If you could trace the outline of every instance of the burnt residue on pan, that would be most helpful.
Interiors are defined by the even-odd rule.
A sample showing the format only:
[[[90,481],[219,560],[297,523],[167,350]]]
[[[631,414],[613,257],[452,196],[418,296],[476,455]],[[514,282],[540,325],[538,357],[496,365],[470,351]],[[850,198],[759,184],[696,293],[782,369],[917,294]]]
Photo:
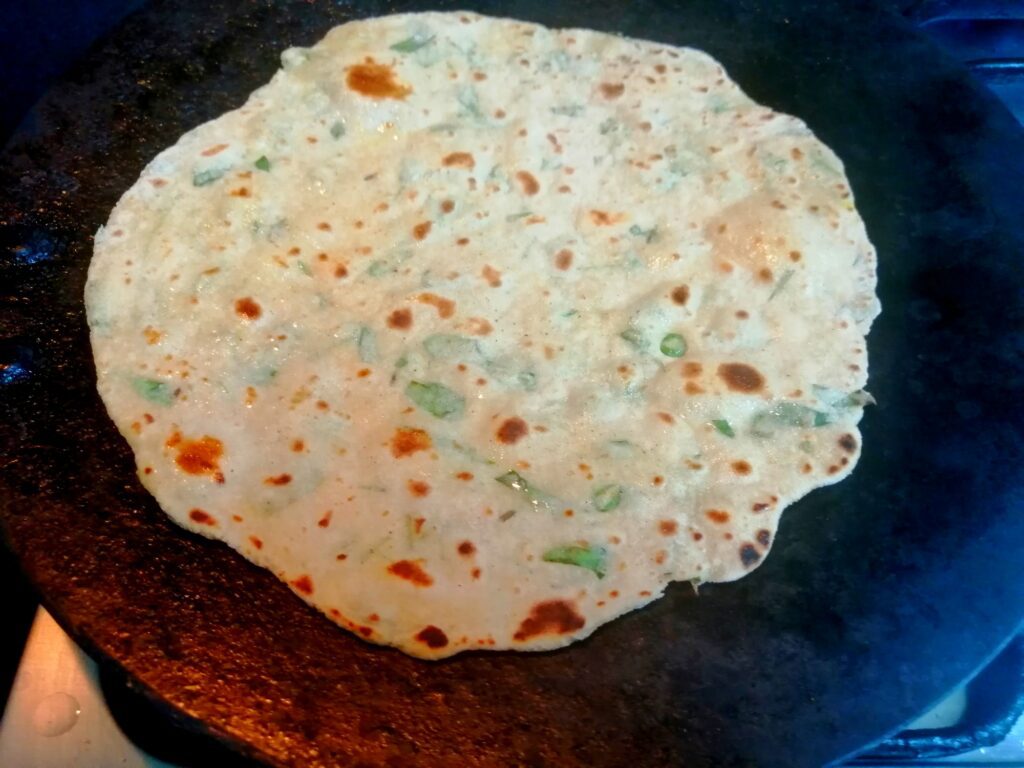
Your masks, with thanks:
[[[690,2],[470,3],[478,9],[558,25],[580,25],[704,48],[757,100],[799,115],[845,160],[858,205],[878,249],[882,314],[871,334],[871,390],[880,403],[864,418],[864,456],[852,479],[812,495],[789,510],[763,567],[737,584],[671,588],[666,598],[622,618],[568,649],[545,654],[474,654],[431,664],[358,641],[301,603],[284,584],[218,544],[186,533],[167,520],[137,481],[130,453],[109,422],[96,394],[81,296],[94,232],[149,159],[188,129],[235,106],[270,77],[285,46],[312,43],[336,23],[414,4],[160,0],[129,19],[40,104],[0,161],[0,509],[4,535],[59,620],[92,654],[122,670],[140,691],[197,733],[213,734],[241,754],[280,766],[362,765],[817,766],[894,729],[972,671],[1017,625],[1024,609],[1018,554],[1024,549],[1024,517],[1019,514],[1024,429],[1020,212],[1024,207],[1024,146],[1010,115],[900,22],[866,4],[732,1]]]

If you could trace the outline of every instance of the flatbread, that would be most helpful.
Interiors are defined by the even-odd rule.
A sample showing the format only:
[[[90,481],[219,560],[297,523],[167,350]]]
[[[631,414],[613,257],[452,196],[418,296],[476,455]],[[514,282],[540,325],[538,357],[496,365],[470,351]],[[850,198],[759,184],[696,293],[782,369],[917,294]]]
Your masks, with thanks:
[[[86,295],[100,394],[137,459],[140,480],[176,523],[227,544],[287,582],[297,595],[358,636],[428,659],[472,649],[548,650],[585,637],[605,622],[658,598],[671,581],[728,581],[745,575],[767,556],[782,509],[813,489],[845,478],[858,460],[867,363],[865,336],[877,312],[875,259],[838,158],[799,120],[755,103],[703,52],[583,30],[560,30],[466,13],[426,13],[369,19],[336,27],[316,46],[285,51],[282,70],[241,107],[191,131],[152,161],[97,234]]]

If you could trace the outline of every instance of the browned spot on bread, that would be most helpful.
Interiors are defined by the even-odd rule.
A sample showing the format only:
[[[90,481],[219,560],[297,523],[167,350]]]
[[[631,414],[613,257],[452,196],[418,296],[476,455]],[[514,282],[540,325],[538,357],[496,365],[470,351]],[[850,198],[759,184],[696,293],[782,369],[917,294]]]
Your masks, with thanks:
[[[294,452],[299,453],[303,452],[305,448],[305,442],[301,439],[295,439],[291,445],[291,450]]]
[[[391,440],[391,451],[393,456],[397,458],[404,458],[410,456],[419,451],[429,450],[432,446],[432,442],[428,433],[422,429],[412,428],[397,428]]]
[[[494,268],[489,265],[485,265],[482,270],[482,275],[491,287],[498,287],[502,284],[500,271]]]
[[[390,328],[402,330],[410,328],[412,324],[412,312],[407,308],[400,308],[391,312],[387,319],[387,324]]]
[[[201,155],[206,157],[213,156],[220,153],[230,145],[221,143],[210,147],[202,151]]]
[[[744,543],[739,549],[739,554],[742,564],[747,567],[751,567],[757,563],[761,558],[761,556],[754,545],[749,543]]]
[[[682,375],[686,378],[694,378],[700,375],[703,371],[702,364],[698,362],[689,361],[682,364]]]
[[[435,307],[439,316],[444,319],[450,318],[455,313],[455,302],[451,300],[432,293],[426,293],[418,295],[418,301]]]
[[[717,524],[724,524],[728,522],[731,517],[727,511],[715,509],[710,509],[705,512],[705,515],[708,519]]]
[[[250,191],[246,186],[242,186],[228,192],[230,196],[245,198],[251,197]]]
[[[292,480],[292,476],[286,472],[278,475],[264,478],[264,485],[281,486],[290,484]]]
[[[465,556],[470,556],[475,553],[476,549],[472,542],[465,540],[458,545],[458,554]]]
[[[412,230],[413,237],[417,240],[423,240],[429,233],[432,227],[431,221],[424,221],[415,225]]]
[[[412,88],[397,81],[392,67],[377,63],[368,56],[363,63],[348,67],[346,81],[348,88],[364,96],[375,99],[392,99],[401,100],[412,92]]]
[[[448,639],[445,633],[439,628],[432,625],[428,625],[421,630],[414,638],[432,649],[442,648],[448,645]]]
[[[145,336],[147,345],[154,345],[158,343],[162,337],[163,333],[149,326],[147,326],[143,331],[143,335]]]
[[[454,476],[458,479],[467,482],[473,479],[474,477],[473,473],[466,471],[461,471]]]
[[[198,508],[194,508],[189,511],[189,516],[192,521],[200,524],[215,527],[217,524],[216,520],[204,510]]]
[[[758,278],[761,282],[770,283],[773,278],[773,274],[771,268],[763,267],[758,272]]]
[[[400,560],[389,565],[387,569],[389,573],[410,582],[416,586],[425,587],[432,585],[433,581],[432,577],[424,571],[420,564],[421,561]]]
[[[668,424],[675,424],[675,419],[671,414],[664,412],[658,412],[657,415],[660,420]]]
[[[539,191],[540,187],[535,177],[527,171],[521,171],[516,172],[515,177],[519,184],[523,193],[529,196],[536,195]]]
[[[618,98],[624,94],[624,83],[601,83],[599,89],[604,98],[609,99],[609,100]]]
[[[302,575],[291,581],[290,584],[298,591],[308,596],[313,594],[314,590],[312,579],[307,575]]]
[[[672,301],[678,305],[685,305],[690,297],[690,288],[686,285],[679,285],[672,290],[671,295]]]
[[[759,529],[756,534],[756,538],[759,544],[763,547],[768,547],[771,539],[771,532],[767,529]]]
[[[473,569],[471,573],[472,577],[474,580],[478,580],[480,577],[481,573],[481,569],[478,567]]]
[[[841,448],[848,453],[854,453],[857,447],[857,443],[856,440],[852,434],[847,433],[841,436],[837,441],[840,448]]]
[[[731,463],[732,470],[736,473],[742,475],[747,475],[751,473],[752,469],[751,465],[746,461],[742,460],[738,460]]]
[[[244,297],[236,300],[234,304],[235,313],[249,320],[253,320],[257,319],[261,316],[262,312],[260,305],[250,297]]]
[[[585,625],[585,620],[577,611],[574,603],[567,600],[556,599],[541,602],[533,606],[529,616],[523,620],[513,638],[517,641],[524,641],[536,636],[546,634],[565,634],[576,631]]]
[[[725,382],[729,389],[740,392],[755,392],[764,388],[764,377],[752,366],[742,363],[724,363],[718,366],[717,375]]]
[[[801,252],[797,250],[793,250],[789,252],[789,259],[793,262],[797,262],[801,260],[802,256]]]
[[[407,488],[412,496],[421,498],[429,495],[431,489],[429,484],[420,480],[409,480],[407,483]]]
[[[223,445],[221,441],[208,435],[195,440],[183,438],[179,432],[174,432],[165,443],[167,447],[176,449],[177,453],[175,460],[178,466],[188,474],[197,475],[211,475],[218,482],[223,482],[223,476],[219,470],[219,460],[223,454]]]
[[[738,310],[735,312],[735,316],[739,319],[744,320],[749,318],[749,313],[745,310]]]
[[[332,510],[327,510],[324,514],[318,521],[318,527],[327,528],[330,524],[332,517]]]
[[[474,335],[487,335],[494,329],[490,322],[483,318],[470,318],[467,322],[467,328],[468,332]]]
[[[498,441],[507,444],[514,444],[529,433],[529,428],[526,422],[522,419],[518,417],[512,417],[505,420],[498,429],[496,434]]]
[[[469,169],[475,168],[475,160],[473,154],[466,152],[454,152],[449,154],[442,159],[442,164],[447,167],[459,167]]]
[[[691,536],[694,541],[699,541],[703,539],[703,534],[698,531],[692,531]]]
[[[449,213],[453,211],[455,206],[454,202],[449,199],[443,200],[440,206],[443,213]]]
[[[255,536],[250,536],[249,540],[253,547],[257,549],[262,549],[263,543],[261,539]]]
[[[673,520],[660,520],[658,526],[659,531],[662,535],[669,536],[674,535],[678,529],[678,523]]]
[[[693,395],[697,395],[702,394],[706,391],[700,386],[692,381],[687,381],[684,386],[684,391],[688,394]]]
[[[554,262],[557,269],[562,270],[567,270],[571,267],[573,259],[573,253],[571,250],[563,248],[555,254]]]
[[[623,220],[625,218],[624,214],[616,214],[598,210],[590,210],[589,215],[593,223],[598,226],[609,226]]]
[[[803,152],[797,147],[793,147],[791,150],[791,157],[795,160],[800,160],[803,156]]]

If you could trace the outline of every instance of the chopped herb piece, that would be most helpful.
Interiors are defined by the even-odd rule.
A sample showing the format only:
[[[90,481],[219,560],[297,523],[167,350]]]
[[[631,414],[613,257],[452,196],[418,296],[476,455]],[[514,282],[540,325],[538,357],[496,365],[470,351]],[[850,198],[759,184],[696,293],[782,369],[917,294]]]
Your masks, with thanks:
[[[787,269],[780,278],[769,296],[768,301],[770,301],[776,297],[786,286],[794,274],[794,269]]]
[[[751,423],[751,433],[759,437],[771,437],[778,427],[797,427],[804,428],[824,426],[830,422],[827,414],[793,402],[781,402],[769,410],[761,412],[755,415]]]
[[[531,215],[533,213],[530,211],[521,211],[521,212],[514,214],[506,216],[506,221],[511,222]]]
[[[358,333],[357,340],[357,347],[360,360],[365,363],[371,363],[375,361],[377,353],[374,331],[366,326],[361,326]]]
[[[167,406],[171,405],[173,398],[173,394],[171,389],[167,383],[153,379],[139,378],[133,378],[132,383],[133,387],[138,394],[148,401]]]
[[[302,261],[298,261],[296,264],[297,268],[304,274],[308,276],[312,276],[312,272],[310,268],[306,263]]]
[[[574,309],[569,310],[562,313],[562,317],[567,318],[578,316],[580,314],[578,310]]]
[[[416,404],[436,417],[443,419],[458,418],[464,413],[465,401],[463,397],[454,391],[439,383],[424,383],[412,380],[406,387],[405,392],[408,398]]]
[[[613,484],[600,487],[592,493],[592,499],[597,510],[602,512],[606,512],[614,510],[620,505],[623,494],[623,489],[621,485]]]
[[[499,515],[499,521],[504,522],[510,519],[516,514],[516,510],[509,510]]]
[[[655,238],[657,234],[657,227],[655,226],[645,230],[635,223],[628,230],[631,235],[643,237],[647,243],[651,243]]]
[[[431,357],[443,359],[460,358],[475,358],[479,353],[478,343],[474,340],[467,337],[455,334],[433,334],[425,339],[423,343],[426,351]]]
[[[609,117],[602,122],[599,127],[599,131],[602,135],[606,135],[611,132],[617,129],[619,124],[614,118]]]
[[[198,172],[194,172],[193,177],[193,182],[194,186],[199,187],[207,185],[221,178],[226,172],[227,168],[213,168]]]
[[[577,104],[568,105],[553,107],[550,110],[552,114],[573,117],[577,117],[582,113],[584,109],[583,105]]]
[[[537,381],[537,375],[532,371],[526,370],[520,372],[517,376],[517,380],[524,390],[529,391],[535,390]]]
[[[268,158],[264,154],[254,162],[254,166],[258,169],[266,172],[270,171],[271,164]]]
[[[642,352],[647,350],[648,346],[648,342],[645,336],[638,329],[630,327],[621,332],[620,337],[636,350]]]
[[[722,419],[717,419],[712,421],[712,423],[718,432],[728,437],[733,438],[735,437],[735,433],[728,420]]]
[[[687,352],[687,344],[684,338],[680,334],[674,333],[670,333],[663,337],[660,346],[660,351],[665,355],[669,357],[676,358],[682,357]]]
[[[483,117],[480,109],[479,98],[476,89],[471,86],[465,86],[459,90],[457,97],[458,102],[470,116],[477,118]]]
[[[339,139],[345,135],[346,131],[345,125],[341,121],[337,121],[331,125],[330,132],[331,136],[335,139]]]
[[[427,38],[424,38],[414,35],[390,46],[391,50],[401,53],[412,53],[424,47],[432,42],[436,38],[433,35]]]
[[[514,470],[509,471],[494,478],[497,482],[511,489],[520,493],[530,501],[535,507],[542,506],[549,509],[553,507],[553,501],[550,497],[534,488],[524,477]]]
[[[577,566],[592,571],[599,579],[605,577],[607,566],[607,549],[597,546],[586,546],[570,545],[566,546],[555,547],[543,553],[542,558],[545,562]]]

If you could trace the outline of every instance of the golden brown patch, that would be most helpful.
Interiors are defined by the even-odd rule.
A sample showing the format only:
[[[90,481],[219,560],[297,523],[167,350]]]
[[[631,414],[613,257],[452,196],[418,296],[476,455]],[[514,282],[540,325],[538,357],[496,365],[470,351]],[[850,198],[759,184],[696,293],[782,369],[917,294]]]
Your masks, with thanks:
[[[461,471],[454,476],[461,481],[467,482],[473,479],[474,477],[473,473],[466,471]]]
[[[699,385],[692,381],[687,381],[684,386],[685,393],[691,395],[695,395],[704,394],[705,390]]]
[[[728,522],[730,518],[730,515],[727,511],[715,509],[710,509],[705,512],[705,515],[708,519],[717,524],[724,524]]]
[[[801,252],[797,250],[793,250],[789,252],[789,258],[793,263],[801,261],[802,256]]]
[[[414,428],[397,428],[393,436],[390,445],[392,455],[396,458],[404,458],[410,456],[419,451],[429,450],[433,445],[430,436],[425,430]]]
[[[189,515],[190,519],[196,523],[213,527],[217,525],[216,521],[212,516],[202,509],[195,508],[190,510]]]
[[[500,271],[494,268],[489,265],[485,265],[482,270],[482,275],[491,287],[499,287],[502,283]]]
[[[261,306],[250,297],[244,297],[236,300],[234,304],[235,313],[249,320],[253,320],[258,319],[262,313]]]
[[[762,390],[765,382],[764,377],[752,366],[742,363],[724,363],[718,366],[717,373],[730,390],[749,393]]]
[[[475,318],[470,318],[467,322],[467,328],[468,332],[474,335],[488,335],[493,329],[492,323],[483,318]]]
[[[424,240],[431,230],[433,224],[429,221],[424,221],[415,225],[412,230],[413,237],[417,240]]]
[[[689,362],[685,362],[682,367],[682,375],[686,378],[694,378],[700,376],[703,370],[701,363],[691,361]]]
[[[389,565],[387,569],[389,573],[408,581],[419,587],[426,587],[433,584],[433,580],[431,576],[423,570],[420,564],[421,561],[400,560]]]
[[[589,215],[593,223],[598,226],[609,226],[624,220],[626,218],[624,214],[611,213],[599,210],[590,210]]]
[[[414,638],[428,647],[434,649],[445,647],[449,642],[445,633],[439,628],[433,625],[428,625],[421,630]]]
[[[183,438],[179,432],[174,432],[166,442],[167,447],[176,449],[177,455],[175,461],[180,468],[189,474],[198,475],[210,475],[218,482],[224,482],[223,476],[219,469],[219,460],[223,454],[223,445],[221,441],[213,437],[207,435],[195,440]]]
[[[397,81],[393,70],[390,66],[376,63],[372,58],[367,57],[364,63],[348,67],[346,81],[348,88],[364,96],[376,99],[392,99],[401,100],[412,92],[412,88]]]
[[[451,213],[454,209],[455,205],[453,201],[448,198],[441,203],[440,207],[443,213]]]
[[[536,179],[531,173],[522,170],[515,173],[515,178],[519,183],[523,193],[529,196],[535,195],[539,192],[540,186]]]
[[[601,83],[599,89],[603,97],[610,100],[619,98],[623,95],[625,87],[623,83]]]
[[[671,298],[674,303],[678,305],[686,305],[690,295],[690,288],[686,285],[679,285],[671,291]]]
[[[472,542],[465,540],[458,545],[458,554],[465,556],[472,556],[476,552],[476,548]]]
[[[432,293],[426,293],[418,295],[418,301],[435,307],[439,316],[444,319],[450,318],[455,313],[455,302],[451,300]]]
[[[571,267],[573,259],[573,252],[568,249],[562,249],[555,254],[555,265],[558,270],[567,270]]]
[[[305,442],[301,439],[295,439],[291,445],[291,450],[294,452],[299,453],[303,452],[305,448]]]
[[[475,160],[473,154],[466,152],[453,152],[443,158],[441,163],[446,167],[459,167],[469,169],[475,168]]]
[[[746,461],[742,460],[732,461],[731,466],[732,470],[737,474],[742,475],[748,475],[751,473],[752,469],[751,465]]]
[[[251,197],[250,191],[246,186],[242,186],[228,192],[230,196],[245,198]]]
[[[250,543],[257,549],[262,549],[263,543],[261,539],[255,536],[250,536],[249,539]]]
[[[327,510],[324,514],[318,521],[317,526],[323,528],[327,528],[330,524],[332,517],[332,510]]]
[[[426,497],[430,492],[431,488],[429,484],[423,481],[417,480],[409,480],[407,483],[407,488],[412,496],[420,498]]]
[[[388,326],[393,329],[404,330],[412,327],[412,315],[411,310],[404,308],[399,308],[390,313],[386,321]]]
[[[668,424],[675,424],[675,419],[671,414],[664,412],[659,412],[657,415],[660,420]]]
[[[207,157],[213,156],[220,153],[230,145],[221,143],[210,147],[202,151],[200,155]]]
[[[341,278],[346,277],[349,273],[346,265],[342,264],[338,264],[335,268],[333,273],[336,278]]]
[[[582,628],[585,624],[585,620],[576,610],[575,604],[569,601],[557,599],[541,602],[534,605],[529,616],[523,620],[513,638],[517,641],[524,641],[538,635],[547,634],[566,634]]]
[[[497,431],[496,435],[498,440],[505,444],[514,444],[529,433],[529,428],[526,422],[522,419],[518,417],[512,417],[504,421]]]
[[[663,535],[668,536],[674,535],[678,529],[678,523],[673,520],[661,520],[658,525],[659,532]]]
[[[143,331],[143,335],[145,336],[147,345],[154,345],[158,343],[162,337],[163,333],[149,326],[147,326]]]
[[[286,472],[278,475],[264,478],[263,482],[265,485],[278,486],[282,486],[290,484],[292,480],[292,476]]]
[[[766,267],[763,267],[758,272],[758,279],[762,282],[768,283],[772,282],[773,276],[772,270]]]

